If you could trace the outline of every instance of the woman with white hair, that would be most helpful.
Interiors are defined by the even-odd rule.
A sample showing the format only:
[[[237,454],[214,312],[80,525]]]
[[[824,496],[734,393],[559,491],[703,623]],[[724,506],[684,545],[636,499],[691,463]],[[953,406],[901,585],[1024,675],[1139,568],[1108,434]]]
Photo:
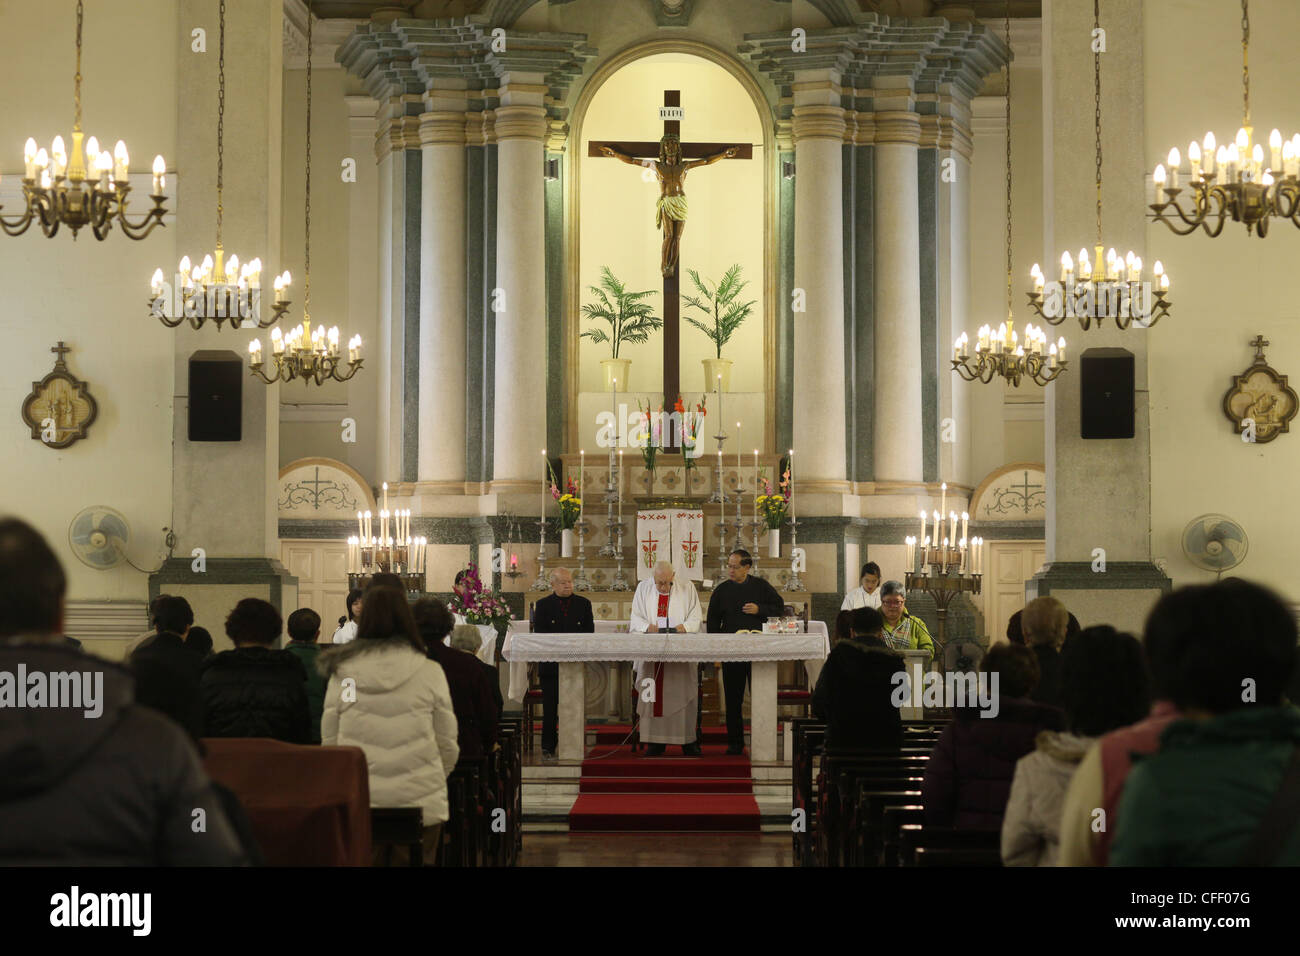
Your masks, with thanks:
[[[923,621],[907,612],[905,605],[905,589],[901,582],[892,579],[881,586],[881,612],[884,618],[883,639],[894,650],[922,649],[927,650],[933,659],[934,653],[933,641]]]

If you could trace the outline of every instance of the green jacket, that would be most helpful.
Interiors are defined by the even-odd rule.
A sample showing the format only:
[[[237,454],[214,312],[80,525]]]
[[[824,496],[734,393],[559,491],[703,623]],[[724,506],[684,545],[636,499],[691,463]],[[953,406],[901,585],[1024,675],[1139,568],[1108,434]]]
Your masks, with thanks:
[[[311,735],[311,743],[317,744],[321,743],[321,722],[324,698],[327,682],[317,669],[316,662],[321,649],[320,644],[291,641],[285,645],[285,649],[299,658],[307,673],[306,690],[309,709],[309,723]]]
[[[884,625],[882,635],[885,643],[893,650],[921,649],[927,650],[933,659],[935,651],[932,639],[925,624],[920,618],[905,612],[897,626],[891,629],[887,622]]]
[[[1159,751],[1145,758],[1136,757],[1118,808],[1118,827],[1110,857],[1111,866],[1238,866],[1274,797],[1295,748],[1300,745],[1300,712],[1292,707],[1251,707],[1211,719],[1175,721],[1163,732]],[[1275,860],[1276,865],[1300,866],[1300,828],[1295,827]]]

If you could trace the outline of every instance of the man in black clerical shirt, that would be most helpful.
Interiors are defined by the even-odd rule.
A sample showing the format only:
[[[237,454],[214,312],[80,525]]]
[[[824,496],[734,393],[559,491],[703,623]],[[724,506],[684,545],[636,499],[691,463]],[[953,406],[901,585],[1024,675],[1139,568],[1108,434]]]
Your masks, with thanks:
[[[573,581],[570,572],[564,568],[556,568],[550,573],[549,581],[554,593],[537,601],[533,607],[532,631],[536,633],[594,633],[594,619],[592,605],[588,599],[573,594]],[[544,763],[555,761],[558,740],[557,718],[559,687],[559,666],[557,662],[538,662],[538,674],[542,692],[543,713],[542,728],[542,754]]]
[[[730,554],[727,566],[730,580],[722,582],[712,591],[707,616],[707,632],[712,633],[735,633],[745,631],[760,631],[768,616],[783,616],[785,605],[778,592],[766,580],[750,575],[752,557],[746,550],[735,550]],[[743,701],[751,670],[751,661],[722,663],[728,742],[727,755],[738,755],[744,752]]]

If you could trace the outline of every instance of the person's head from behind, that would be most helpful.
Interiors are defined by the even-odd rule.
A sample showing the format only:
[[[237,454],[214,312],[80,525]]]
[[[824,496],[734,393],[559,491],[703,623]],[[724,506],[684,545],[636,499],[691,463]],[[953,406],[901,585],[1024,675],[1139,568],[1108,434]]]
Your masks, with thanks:
[[[482,647],[482,636],[475,625],[463,624],[454,626],[451,632],[450,643],[453,649],[463,651],[476,656]]]
[[[1181,710],[1196,715],[1221,714],[1255,705],[1278,706],[1297,662],[1297,632],[1295,620],[1286,604],[1273,591],[1243,579],[1231,578],[1215,584],[1185,587],[1164,596],[1153,609],[1145,624],[1144,641],[1156,697],[1170,700]]]
[[[212,653],[214,642],[210,632],[202,626],[191,626],[184,639],[185,646],[197,653],[201,658],[205,658]]]
[[[880,588],[881,600],[881,609],[885,622],[892,627],[898,624],[905,612],[905,589],[901,581],[891,580],[884,583]]]
[[[300,608],[291,613],[286,623],[286,629],[291,641],[299,643],[315,643],[320,636],[321,618],[315,611],[309,608]]]
[[[1006,631],[1006,637],[1010,643],[1021,645],[1025,645],[1025,639],[1022,627],[1023,608],[1015,612],[1009,619]]]
[[[876,562],[867,562],[862,567],[860,578],[860,586],[869,594],[873,593],[880,584],[881,578],[881,570],[879,566]]]
[[[153,609],[155,630],[159,633],[171,633],[184,638],[193,623],[194,617],[192,609],[188,601],[183,597],[168,595],[160,595],[153,605]]]
[[[21,636],[44,637],[59,635],[62,631],[66,588],[66,578],[60,563],[51,548],[36,530],[24,522],[15,518],[0,519],[0,640]]]
[[[834,632],[836,641],[852,638],[852,622],[853,610],[841,610],[836,617]]]
[[[282,619],[276,608],[267,601],[256,598],[246,598],[238,602],[227,618],[225,624],[225,632],[237,648],[258,646],[270,647],[280,635],[282,628]]]
[[[1022,645],[998,643],[989,649],[980,664],[980,670],[986,674],[998,674],[998,692],[1000,697],[1020,698],[1025,697],[1036,687],[1040,678],[1040,671],[1037,658],[1030,649]]]
[[[728,558],[727,567],[729,576],[732,581],[738,583],[743,583],[752,568],[752,557],[749,552],[743,549],[738,549],[731,552]]]
[[[1043,596],[1030,601],[1022,611],[1021,626],[1026,646],[1048,646],[1059,649],[1064,642],[1068,628],[1069,614],[1064,605],[1056,598],[1049,596]]]
[[[864,607],[852,611],[851,625],[852,635],[855,639],[874,638],[879,639],[883,629],[884,618],[879,610]]]
[[[417,601],[411,608],[413,617],[418,631],[426,646],[431,646],[444,640],[455,626],[455,619],[445,604],[437,598],[426,597]]]
[[[405,588],[404,584],[400,576],[394,573],[388,572],[381,572],[373,575],[367,587],[367,594],[371,591],[377,588],[389,588],[404,592]]]
[[[1087,628],[1068,641],[1061,652],[1061,700],[1071,732],[1084,736],[1097,736],[1142,720],[1149,712],[1150,688],[1141,646],[1133,635],[1116,631],[1113,627],[1102,625]]]
[[[573,581],[571,573],[567,568],[560,567],[553,570],[549,576],[549,582],[555,595],[562,598],[569,598],[573,593]]]
[[[363,590],[355,588],[349,591],[346,600],[347,620],[355,621],[359,619],[363,605]]]
[[[403,640],[422,654],[426,651],[404,592],[390,587],[372,587],[367,592],[356,638],[358,642],[393,639]]]

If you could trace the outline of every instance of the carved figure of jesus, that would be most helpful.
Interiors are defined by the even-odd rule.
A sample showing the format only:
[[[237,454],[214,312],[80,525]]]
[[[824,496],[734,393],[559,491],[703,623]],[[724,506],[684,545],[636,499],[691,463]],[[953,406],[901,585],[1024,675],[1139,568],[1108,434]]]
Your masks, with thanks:
[[[693,160],[684,160],[682,156],[679,135],[669,133],[661,139],[658,160],[638,159],[609,146],[600,147],[603,154],[634,166],[653,167],[662,190],[656,205],[656,227],[664,232],[661,250],[661,271],[664,276],[672,276],[678,264],[681,238],[686,222],[688,208],[684,185],[686,174],[693,168],[710,165],[737,155],[738,149],[732,146],[712,155]]]

